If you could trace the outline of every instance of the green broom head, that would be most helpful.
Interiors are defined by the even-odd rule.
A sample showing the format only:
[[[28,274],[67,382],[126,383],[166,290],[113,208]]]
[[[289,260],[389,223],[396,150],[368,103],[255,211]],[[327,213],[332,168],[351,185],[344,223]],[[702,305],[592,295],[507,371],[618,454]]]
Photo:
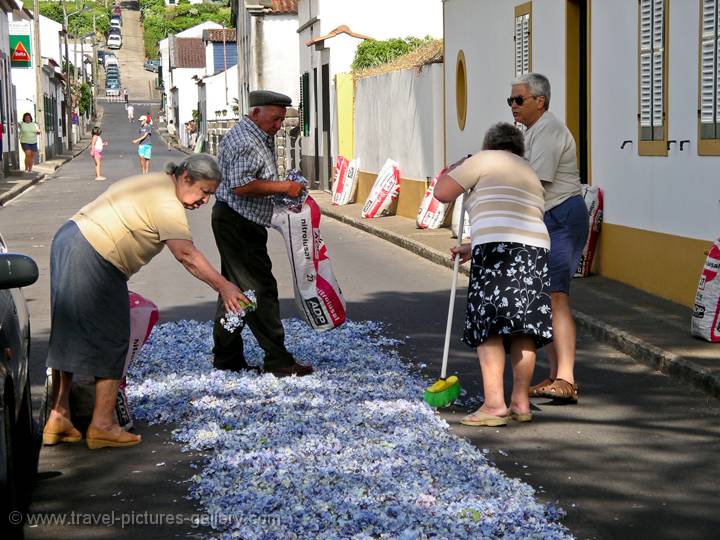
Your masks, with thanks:
[[[424,401],[434,408],[441,408],[449,406],[452,402],[460,396],[461,388],[459,379],[453,375],[445,379],[440,379],[427,389],[424,394]]]

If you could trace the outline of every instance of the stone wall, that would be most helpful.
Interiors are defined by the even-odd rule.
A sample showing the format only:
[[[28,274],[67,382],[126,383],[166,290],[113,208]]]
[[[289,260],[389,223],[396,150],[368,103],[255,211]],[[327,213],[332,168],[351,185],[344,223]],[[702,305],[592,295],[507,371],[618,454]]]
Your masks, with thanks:
[[[277,132],[275,140],[278,166],[278,171],[281,178],[285,176],[286,172],[292,169],[301,169],[300,162],[301,155],[300,150],[301,132],[299,114],[298,108],[290,107],[287,110],[286,118],[281,129]]]

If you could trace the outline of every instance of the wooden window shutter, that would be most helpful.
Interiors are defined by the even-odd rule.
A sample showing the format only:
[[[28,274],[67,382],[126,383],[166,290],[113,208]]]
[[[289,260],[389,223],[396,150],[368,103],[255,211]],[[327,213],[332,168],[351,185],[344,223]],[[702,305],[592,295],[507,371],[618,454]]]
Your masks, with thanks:
[[[667,57],[666,53],[667,9],[667,0],[639,0],[639,34],[638,38],[639,68],[639,154],[667,156]]]
[[[516,78],[531,71],[531,22],[532,2],[526,3],[515,7],[514,28],[515,68],[514,70]]]

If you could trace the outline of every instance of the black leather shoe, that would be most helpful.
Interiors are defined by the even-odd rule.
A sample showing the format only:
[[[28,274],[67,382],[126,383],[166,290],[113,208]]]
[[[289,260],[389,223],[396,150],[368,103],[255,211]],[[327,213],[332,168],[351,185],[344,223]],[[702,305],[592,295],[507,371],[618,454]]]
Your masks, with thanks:
[[[294,375],[299,376],[304,376],[312,374],[314,370],[313,370],[312,366],[295,363],[289,366],[279,367],[268,370],[265,372],[270,373],[277,377],[285,377]]]

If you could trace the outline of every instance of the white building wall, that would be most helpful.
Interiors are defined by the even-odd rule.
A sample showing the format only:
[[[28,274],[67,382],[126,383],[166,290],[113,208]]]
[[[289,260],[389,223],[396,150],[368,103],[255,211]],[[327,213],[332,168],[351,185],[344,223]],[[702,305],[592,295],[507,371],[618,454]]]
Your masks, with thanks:
[[[298,20],[296,15],[266,15],[268,16],[254,18],[253,30],[255,34],[252,41],[254,58],[261,58],[260,62],[255,65],[254,78],[250,90],[267,89],[276,91],[291,97],[293,105],[298,106],[300,97],[299,90],[299,58],[296,53]],[[260,25],[261,33],[257,34]],[[260,46],[259,52],[255,49]]]
[[[496,2],[492,0],[452,0],[446,3],[445,20],[445,59],[446,157],[447,163],[452,163],[468,153],[474,153],[481,148],[483,135],[487,128],[499,121],[513,122],[512,116],[505,100],[510,92],[510,84],[514,77],[513,32],[514,2]],[[458,128],[456,100],[456,63],[459,50],[463,50],[466,61],[467,85],[467,115],[464,130]]]
[[[232,108],[235,103],[234,98],[238,98],[238,73],[237,64],[225,72],[221,72],[213,76],[204,79],[205,93],[207,116],[206,120],[213,120],[216,118],[215,111],[222,110],[227,110],[227,117],[233,117],[234,115]]]
[[[675,140],[691,139],[690,145],[681,153],[678,145],[673,146],[666,157],[644,157],[638,155],[637,109],[638,105],[637,71],[638,67],[637,42],[638,22],[636,5],[630,7],[622,0],[606,0],[592,4],[592,151],[593,184],[603,188],[605,199],[604,220],[609,223],[703,240],[712,240],[720,234],[720,184],[717,180],[718,157],[697,156],[698,49],[699,45],[699,3],[682,0],[671,0],[669,12],[670,29],[668,67],[668,139]],[[633,144],[620,149],[623,140],[632,140]]]
[[[172,112],[172,94],[170,90],[173,86],[172,81],[172,77],[170,68],[169,47],[169,38],[165,38],[159,42],[159,51],[161,66],[160,66],[163,82],[163,90],[165,102],[165,106],[166,118],[171,118],[170,110]]]
[[[433,177],[443,166],[442,79],[442,64],[425,65],[421,71],[409,69],[361,79],[357,81],[355,93],[355,157],[360,158],[363,170],[378,171],[389,157],[398,162],[402,177],[422,180]]]
[[[36,82],[34,70],[30,68],[15,68],[11,69],[13,84],[17,87],[16,98],[16,106],[19,119],[26,112],[30,112],[35,117]],[[51,58],[61,65],[59,33],[63,26],[41,15],[40,20],[40,43],[41,55],[43,59]],[[35,62],[34,40],[33,35],[36,26],[33,20],[31,31],[31,45],[33,60]],[[46,85],[44,89],[45,94],[50,94],[50,88]],[[9,15],[11,21],[12,15]]]
[[[336,74],[350,71],[355,52],[362,40],[341,34],[318,45],[323,49],[318,50],[316,45],[307,46],[306,42],[316,37],[325,35],[341,25],[347,25],[353,32],[381,40],[396,37],[424,37],[428,35],[439,39],[443,34],[442,16],[444,3],[440,0],[365,0],[361,2],[349,0],[299,0],[298,11],[298,23],[300,27],[315,16],[320,20],[299,33],[299,74],[310,72],[310,137],[303,138],[302,151],[305,156],[323,155],[323,164],[329,154],[337,153],[337,112],[334,79]],[[322,118],[322,93],[321,66],[328,63],[330,78],[330,101],[331,149],[325,148],[321,136],[317,149],[314,140],[314,132],[317,120]],[[315,84],[319,94],[316,100],[314,93]],[[317,70],[317,81],[313,81],[315,67]]]
[[[198,108],[198,101],[197,86],[192,77],[196,75],[200,77],[204,75],[204,68],[177,68],[173,70],[173,85],[178,88],[178,99],[179,119],[180,125],[192,120],[192,111]]]

